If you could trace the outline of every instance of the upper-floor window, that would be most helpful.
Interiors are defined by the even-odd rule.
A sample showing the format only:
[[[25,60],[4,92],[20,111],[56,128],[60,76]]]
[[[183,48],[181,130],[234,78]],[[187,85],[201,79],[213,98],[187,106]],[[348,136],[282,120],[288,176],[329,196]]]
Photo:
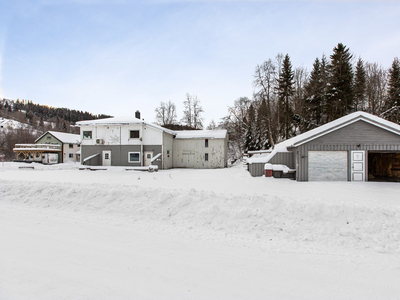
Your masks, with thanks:
[[[139,130],[131,130],[130,133],[130,137],[131,139],[135,138],[139,138],[140,137]]]
[[[46,137],[49,141],[51,138],[51,136],[49,135]]]
[[[208,148],[208,139],[205,139],[205,147]]]
[[[69,148],[73,148],[73,144],[69,144]]]
[[[83,139],[92,139],[92,131],[83,131]]]

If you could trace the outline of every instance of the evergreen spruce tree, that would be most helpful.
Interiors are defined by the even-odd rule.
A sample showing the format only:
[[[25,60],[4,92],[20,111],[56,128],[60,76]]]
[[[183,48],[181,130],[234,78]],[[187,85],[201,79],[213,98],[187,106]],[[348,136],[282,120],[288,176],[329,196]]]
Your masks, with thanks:
[[[345,115],[353,110],[354,106],[354,95],[353,88],[354,74],[351,62],[352,56],[348,48],[341,43],[340,43],[334,48],[334,52],[330,57],[331,61],[328,67],[329,75],[329,91],[327,97],[326,111],[328,120],[327,122],[334,120]]]
[[[287,139],[294,135],[293,124],[293,119],[292,96],[294,93],[294,80],[293,82],[294,74],[291,63],[289,55],[287,53],[282,64],[282,68],[279,75],[278,84],[278,113],[279,133],[282,139]]]
[[[310,74],[310,78],[308,83],[305,87],[305,102],[304,111],[303,115],[305,120],[303,126],[304,126],[303,131],[306,131],[314,128],[322,124],[322,120],[323,116],[326,95],[325,94],[326,89],[324,77],[324,71],[322,63],[317,57],[313,65],[313,69]]]
[[[364,64],[361,58],[359,58],[356,68],[354,86],[354,111],[365,111],[366,107],[365,107],[366,85],[366,74],[364,66]]]
[[[255,127],[256,116],[255,115],[255,110],[253,105],[252,103],[249,107],[248,112],[248,118],[246,119],[246,123],[247,127],[245,135],[245,140],[244,151],[246,152],[256,150]]]
[[[268,108],[265,99],[263,98],[259,107],[257,111],[257,125],[260,137],[259,149],[267,149],[271,147],[271,143],[272,143],[269,139],[270,136],[269,131],[269,119],[270,117],[268,113]]]
[[[388,96],[385,105],[386,111],[383,116],[387,119],[393,122],[400,124],[400,63],[398,58],[395,58],[389,71]]]

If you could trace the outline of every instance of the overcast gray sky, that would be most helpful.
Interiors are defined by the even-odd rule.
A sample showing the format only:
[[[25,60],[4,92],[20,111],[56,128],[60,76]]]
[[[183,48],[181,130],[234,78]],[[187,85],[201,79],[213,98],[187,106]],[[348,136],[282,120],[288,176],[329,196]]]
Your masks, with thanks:
[[[183,104],[186,92],[198,96],[204,109],[205,126],[213,119],[217,122],[227,114],[227,107],[233,104],[234,100],[242,96],[252,97],[253,89],[252,83],[255,66],[279,53],[289,54],[294,67],[303,66],[310,70],[315,59],[325,53],[328,57],[339,42],[345,44],[356,57],[362,57],[364,61],[380,63],[385,68],[390,67],[394,57],[400,57],[400,1],[247,1],[213,0],[181,1],[177,0],[141,1],[53,0],[37,1],[0,0],[1,21],[0,26],[0,98],[28,99],[41,104],[120,116],[133,115],[137,109],[147,121],[153,121],[155,116],[154,110],[160,102],[170,100],[177,105],[179,120],[182,116]]]

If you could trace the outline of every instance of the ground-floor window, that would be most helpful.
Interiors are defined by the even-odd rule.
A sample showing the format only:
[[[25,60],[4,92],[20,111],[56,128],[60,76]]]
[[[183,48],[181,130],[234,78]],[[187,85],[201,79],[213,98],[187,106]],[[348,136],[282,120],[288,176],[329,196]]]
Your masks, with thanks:
[[[140,162],[140,152],[129,152],[128,155],[128,160],[131,164],[132,163]]]
[[[208,153],[205,153],[205,161],[208,161]]]
[[[73,154],[71,152],[69,155],[69,158],[73,158]]]

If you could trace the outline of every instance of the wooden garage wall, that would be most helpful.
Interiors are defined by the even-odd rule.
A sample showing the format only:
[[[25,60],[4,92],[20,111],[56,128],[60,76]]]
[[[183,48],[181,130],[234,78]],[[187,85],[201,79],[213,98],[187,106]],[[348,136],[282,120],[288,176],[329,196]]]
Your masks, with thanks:
[[[350,151],[354,150],[377,151],[400,151],[400,136],[366,122],[360,120],[343,128],[337,130],[333,132],[295,148],[289,149],[296,153],[298,165],[296,175],[298,181],[308,181],[308,151],[348,151],[348,178],[350,178]]]

